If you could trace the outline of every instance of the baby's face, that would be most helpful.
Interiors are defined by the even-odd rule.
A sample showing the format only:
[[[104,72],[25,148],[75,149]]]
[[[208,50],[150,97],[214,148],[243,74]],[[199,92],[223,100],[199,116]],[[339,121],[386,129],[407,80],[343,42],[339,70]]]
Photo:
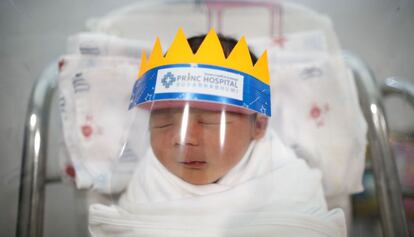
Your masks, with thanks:
[[[176,108],[172,109],[160,109],[151,112],[150,125],[151,145],[156,156],[161,163],[171,172],[185,181],[197,185],[212,183],[216,181],[226,174],[231,168],[235,166],[245,153],[249,145],[253,139],[257,139],[263,136],[267,123],[267,119],[263,118],[258,119],[253,115],[247,115],[222,111],[223,112],[210,111],[198,109],[191,109]]]

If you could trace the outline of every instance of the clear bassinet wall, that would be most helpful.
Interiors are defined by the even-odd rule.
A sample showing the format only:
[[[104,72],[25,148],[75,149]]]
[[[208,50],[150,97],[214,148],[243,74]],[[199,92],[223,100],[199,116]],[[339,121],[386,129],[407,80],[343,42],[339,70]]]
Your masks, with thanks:
[[[137,76],[142,50],[150,51],[157,35],[166,50],[180,26],[187,36],[206,34],[212,27],[218,32],[238,39],[244,34],[252,52],[258,54],[267,49],[270,71],[273,115],[269,120],[269,125],[286,145],[309,166],[320,171],[324,193],[329,209],[340,208],[345,213],[348,236],[409,236],[409,224],[412,217],[410,179],[406,166],[412,163],[413,153],[412,143],[407,136],[389,132],[383,104],[384,99],[390,95],[397,95],[413,105],[414,86],[410,83],[398,78],[390,78],[378,86],[373,71],[353,53],[343,50],[330,18],[304,6],[287,2],[269,1],[141,1],[112,11],[101,17],[91,18],[86,22],[87,30],[70,36],[67,41],[67,49],[58,60],[54,61],[46,68],[33,89],[26,118],[16,237],[51,236],[89,236],[88,227],[89,204],[116,204],[130,182],[136,163],[122,142],[130,118],[126,110],[130,97],[130,91]],[[137,139],[139,144],[146,144],[144,129]],[[138,154],[143,151],[130,149]]]

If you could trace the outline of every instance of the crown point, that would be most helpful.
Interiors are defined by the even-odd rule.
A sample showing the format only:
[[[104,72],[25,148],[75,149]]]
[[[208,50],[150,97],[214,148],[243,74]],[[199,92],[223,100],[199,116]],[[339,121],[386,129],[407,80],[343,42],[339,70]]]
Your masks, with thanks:
[[[265,50],[258,60],[254,66],[254,76],[266,84],[270,84],[270,80],[268,64],[267,50]]]
[[[211,27],[208,33],[208,34],[212,34],[217,35],[217,33],[214,27]]]
[[[225,59],[225,57],[223,49],[221,45],[220,40],[217,34],[213,28],[211,28],[207,35],[205,37],[195,55],[197,59],[203,59],[204,63],[218,64],[219,65],[224,63]]]
[[[153,47],[152,52],[149,58],[148,62],[148,66],[146,69],[148,70],[152,68],[157,65],[159,65],[164,62],[163,61],[164,57],[163,56],[161,44],[159,37],[157,37]]]
[[[178,40],[177,39],[177,38],[181,39],[185,38],[183,39],[187,39],[184,32],[183,28],[180,27],[177,31],[177,33],[176,33],[174,41]]]
[[[193,53],[186,37],[182,28],[180,28],[177,32],[172,44],[171,45],[167,52],[165,57],[166,61],[165,63],[173,63],[177,61],[181,61],[183,63],[188,63],[192,61],[193,57]]]
[[[160,39],[159,37],[156,37],[156,39],[154,43],[154,45],[152,51],[153,52],[154,50],[157,51],[161,50],[162,53],[162,49]]]
[[[138,80],[141,77],[146,70],[146,66],[147,64],[146,65],[147,61],[146,63],[147,59],[146,56],[146,52],[143,48],[141,55],[141,59],[140,68],[138,76]]]
[[[243,36],[234,47],[230,53],[227,59],[227,64],[231,67],[250,74],[253,69],[253,65],[247,43],[245,37]]]

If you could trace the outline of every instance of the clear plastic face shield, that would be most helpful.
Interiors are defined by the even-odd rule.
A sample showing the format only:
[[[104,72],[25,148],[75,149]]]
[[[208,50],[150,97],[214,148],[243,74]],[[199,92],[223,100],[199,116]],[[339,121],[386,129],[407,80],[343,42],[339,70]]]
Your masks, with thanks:
[[[132,94],[130,108],[134,118],[128,136],[123,156],[131,150],[138,158],[139,162],[152,162],[166,172],[175,176],[188,183],[198,185],[217,183],[248,156],[255,141],[263,137],[266,131],[268,116],[270,116],[270,93],[268,85],[246,73],[235,69],[230,65],[226,67],[202,63],[202,59],[210,60],[215,57],[214,46],[221,46],[218,38],[214,31],[210,32],[206,37],[195,55],[190,55],[188,60],[182,56],[187,54],[182,49],[188,42],[180,30],[175,40],[165,56],[162,55],[157,42],[147,63],[144,55],[141,67],[140,78],[136,81]],[[233,47],[241,49],[244,41]],[[176,48],[181,48],[180,54],[175,54]],[[175,63],[170,64],[163,64],[168,61]],[[201,54],[209,52],[206,56]]]
[[[176,176],[189,183],[199,185],[212,183],[216,182],[233,168],[243,159],[253,141],[260,138],[264,133],[265,124],[264,120],[258,123],[256,114],[246,114],[230,111],[225,106],[216,110],[203,108],[203,106],[193,104],[192,101],[183,101],[181,106],[158,108],[154,103],[151,109],[147,111],[148,123],[143,136],[150,141],[148,145],[150,150],[145,156],[149,156],[153,155],[167,170]],[[130,131],[134,133],[144,133],[141,131]],[[145,157],[150,160],[153,157]]]

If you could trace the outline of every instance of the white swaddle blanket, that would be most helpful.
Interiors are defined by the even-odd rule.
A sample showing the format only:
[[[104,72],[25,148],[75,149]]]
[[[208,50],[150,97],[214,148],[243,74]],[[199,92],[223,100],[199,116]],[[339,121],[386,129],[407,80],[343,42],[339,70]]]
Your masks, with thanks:
[[[346,236],[346,229],[343,213],[339,209],[327,211],[322,189],[319,171],[309,169],[304,162],[296,157],[292,150],[285,146],[274,133],[268,132],[264,138],[252,144],[245,156],[231,171],[216,183],[205,185],[193,185],[185,182],[175,176],[159,163],[150,150],[140,162],[126,192],[121,198],[117,206],[106,206],[99,204],[95,204],[90,207],[90,229],[92,236],[251,236],[255,235],[264,236]]]

